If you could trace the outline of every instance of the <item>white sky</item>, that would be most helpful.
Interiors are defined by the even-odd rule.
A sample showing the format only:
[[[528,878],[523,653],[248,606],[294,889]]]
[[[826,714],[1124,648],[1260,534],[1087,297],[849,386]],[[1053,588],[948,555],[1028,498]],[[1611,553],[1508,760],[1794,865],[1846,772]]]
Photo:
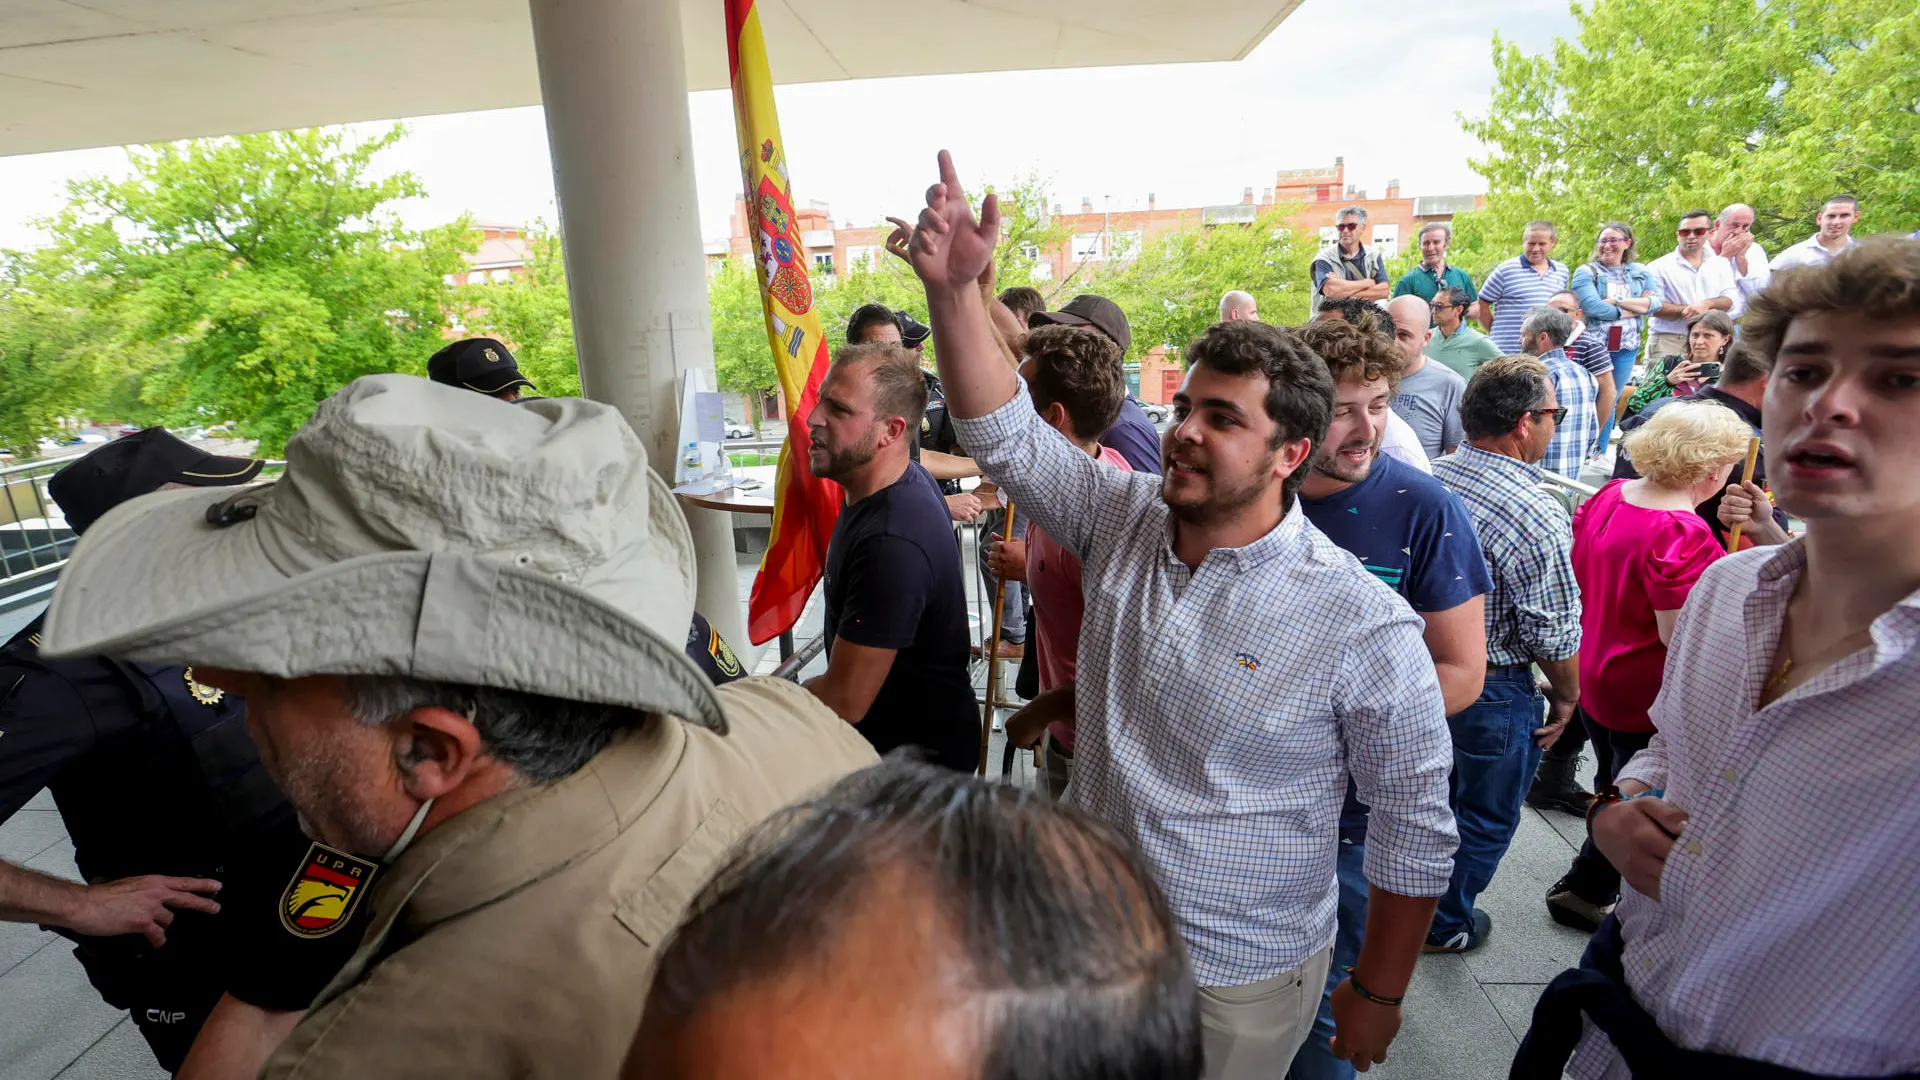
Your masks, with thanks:
[[[1033,170],[1051,181],[1055,200],[1074,211],[1083,195],[1114,209],[1143,206],[1150,191],[1164,208],[1238,202],[1244,186],[1271,187],[1275,170],[1326,165],[1344,155],[1348,180],[1375,198],[1397,177],[1406,196],[1469,193],[1484,189],[1467,162],[1482,148],[1461,130],[1455,112],[1484,113],[1492,81],[1491,36],[1495,29],[1530,52],[1576,30],[1564,0],[1307,0],[1247,60],[1236,63],[945,76],[782,87],[777,98],[796,200],[829,202],[837,223],[874,224],[887,213],[908,217],[932,178],[936,150],[951,148],[970,186]],[[430,194],[400,208],[408,224],[428,227],[470,212],[479,220],[519,223],[557,219],[543,119],[537,107],[411,119],[409,135],[380,159],[383,169],[414,171]],[[68,178],[124,172],[125,153],[117,148],[0,159],[0,247],[28,247],[40,239],[32,221],[60,207]],[[722,237],[739,183],[730,99],[724,91],[689,96],[704,237]]]

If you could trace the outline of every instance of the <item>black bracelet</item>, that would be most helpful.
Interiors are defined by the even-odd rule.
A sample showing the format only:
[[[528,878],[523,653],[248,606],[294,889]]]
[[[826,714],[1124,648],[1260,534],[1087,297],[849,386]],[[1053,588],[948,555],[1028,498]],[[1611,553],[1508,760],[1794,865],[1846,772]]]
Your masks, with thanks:
[[[1353,991],[1367,1001],[1384,1006],[1397,1007],[1403,1003],[1404,995],[1397,997],[1387,997],[1375,994],[1360,984],[1355,976],[1353,967],[1347,967],[1343,969],[1348,977],[1348,982]]]

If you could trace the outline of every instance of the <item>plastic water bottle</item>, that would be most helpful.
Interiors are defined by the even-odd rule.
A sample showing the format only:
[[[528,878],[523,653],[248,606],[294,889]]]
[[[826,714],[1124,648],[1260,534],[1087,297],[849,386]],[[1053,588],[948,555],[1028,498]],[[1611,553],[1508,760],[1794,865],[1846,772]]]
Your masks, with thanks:
[[[686,445],[683,457],[684,463],[688,468],[697,469],[701,466],[702,462],[698,441],[689,441]]]

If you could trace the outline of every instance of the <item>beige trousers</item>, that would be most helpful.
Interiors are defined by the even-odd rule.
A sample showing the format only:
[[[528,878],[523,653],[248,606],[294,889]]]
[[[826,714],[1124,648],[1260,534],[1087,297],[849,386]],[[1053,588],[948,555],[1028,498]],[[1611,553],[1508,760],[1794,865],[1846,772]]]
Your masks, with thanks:
[[[1285,1076],[1299,1047],[1304,1043],[1314,1021],[1324,989],[1331,956],[1331,946],[1309,959],[1303,966],[1271,979],[1245,986],[1199,988],[1206,1080],[1271,1080]]]
[[[1683,333],[1673,333],[1661,332],[1650,334],[1651,339],[1647,352],[1648,357],[1656,360],[1672,357],[1686,356],[1688,337]]]

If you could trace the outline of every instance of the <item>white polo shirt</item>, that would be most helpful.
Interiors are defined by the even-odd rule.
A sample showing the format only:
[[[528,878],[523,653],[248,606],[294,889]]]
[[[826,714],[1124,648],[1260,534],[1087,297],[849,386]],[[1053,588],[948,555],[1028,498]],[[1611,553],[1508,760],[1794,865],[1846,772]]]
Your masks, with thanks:
[[[1696,268],[1683,259],[1677,250],[1654,260],[1648,267],[1662,288],[1665,302],[1678,305],[1688,305],[1723,296],[1732,304],[1739,304],[1737,277],[1730,261],[1703,247],[1700,265]],[[1689,320],[1654,317],[1651,324],[1653,333],[1686,334],[1689,327]]]
[[[1836,256],[1819,243],[1818,233],[1806,240],[1786,248],[1772,261],[1771,270],[1776,272],[1788,269],[1810,266],[1824,266]],[[1858,241],[1849,236],[1844,250],[1850,250]]]

